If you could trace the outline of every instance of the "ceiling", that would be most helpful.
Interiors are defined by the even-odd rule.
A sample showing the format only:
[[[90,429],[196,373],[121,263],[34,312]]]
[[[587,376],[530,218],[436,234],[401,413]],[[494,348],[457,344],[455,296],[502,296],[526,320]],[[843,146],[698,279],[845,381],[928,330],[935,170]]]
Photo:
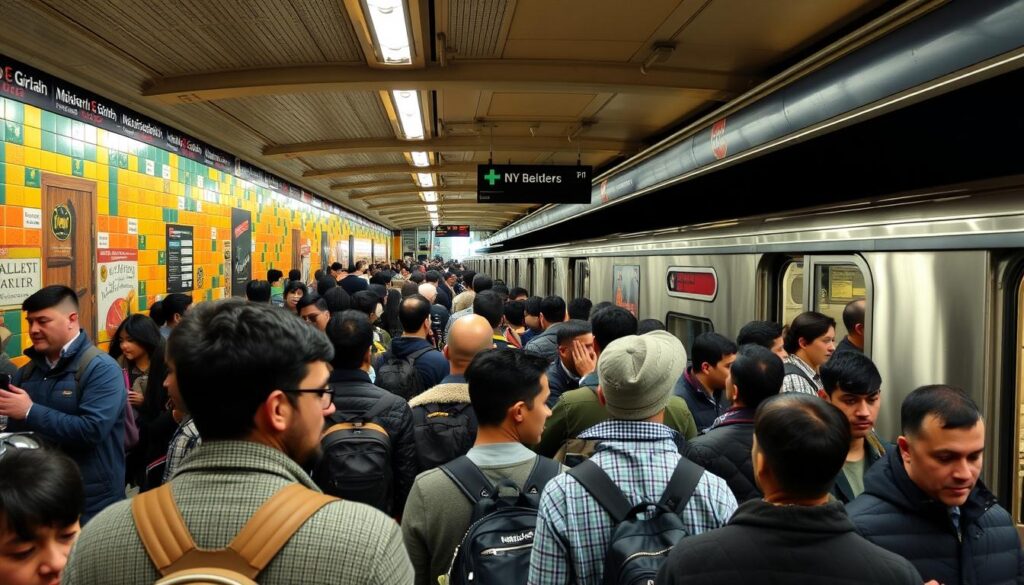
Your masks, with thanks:
[[[499,229],[538,206],[476,204],[475,164],[489,160],[525,164],[586,164],[601,168],[623,160],[690,120],[733,99],[895,1],[875,0],[585,0],[404,0],[412,54],[408,65],[382,65],[370,30],[367,0],[169,0],[159,3],[137,0],[6,0],[0,3],[0,21],[5,22],[0,51],[178,128],[394,229],[430,225],[424,193],[437,193],[440,223],[468,223],[481,232]],[[410,91],[420,105],[423,139],[407,140],[391,90]],[[412,152],[427,152],[429,167],[415,167]],[[435,188],[419,185],[417,177],[426,171]]]

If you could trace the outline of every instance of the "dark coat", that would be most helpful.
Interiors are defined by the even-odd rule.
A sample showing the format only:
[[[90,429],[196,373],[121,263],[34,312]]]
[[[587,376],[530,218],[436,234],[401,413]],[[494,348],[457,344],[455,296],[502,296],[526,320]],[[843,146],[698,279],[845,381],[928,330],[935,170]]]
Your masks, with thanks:
[[[872,466],[884,456],[885,452],[885,448],[873,432],[866,437],[865,444],[865,455],[866,459],[865,476]],[[842,469],[841,469],[837,476],[833,486],[832,492],[833,497],[844,504],[848,503],[855,499],[852,489],[846,476]]]
[[[450,293],[450,289],[445,285],[438,283],[434,283],[437,290],[435,302],[445,307],[450,314],[452,307],[452,301],[453,297]]]
[[[683,453],[688,458],[713,474],[725,479],[729,487],[739,503],[762,496],[755,482],[751,458],[751,451],[753,436],[753,409],[736,409],[728,412],[707,432],[688,441]]]
[[[699,383],[694,376],[691,367],[687,369],[678,381],[673,392],[685,400],[700,432],[712,426],[716,419],[724,413],[730,406],[730,402],[725,396],[723,390],[715,391],[713,400],[698,387]]]
[[[428,389],[440,383],[443,378],[447,376],[450,370],[449,364],[441,352],[434,349],[417,358],[414,364],[419,375],[424,389]],[[399,358],[404,358],[425,347],[433,347],[427,340],[416,337],[404,337],[393,338],[388,352]]]
[[[368,290],[369,286],[368,281],[355,274],[350,274],[338,282],[338,285],[342,287],[350,296],[355,294],[357,292],[364,290]]]
[[[124,498],[125,459],[124,448],[124,409],[128,407],[126,390],[122,370],[113,358],[104,353],[93,360],[81,377],[81,393],[75,381],[79,356],[92,343],[84,330],[52,370],[43,355],[30,348],[24,353],[35,363],[30,374],[26,379],[24,367],[15,374],[12,383],[26,391],[34,402],[25,421],[11,421],[10,431],[34,431],[54,442],[77,463],[82,476],[85,493],[85,509],[82,519],[83,524],[107,506]]]
[[[360,370],[334,370],[330,377],[330,385],[334,392],[333,401],[337,411],[326,422],[326,426],[342,421],[342,417],[363,414],[374,406],[382,398],[391,405],[373,421],[382,426],[387,432],[390,438],[392,447],[392,463],[394,482],[391,515],[399,515],[404,508],[406,500],[416,476],[419,472],[415,441],[413,433],[413,419],[410,407],[403,399],[372,384],[367,373]]]
[[[848,337],[845,337],[837,344],[833,354],[838,353],[844,351],[852,351],[860,353],[863,353],[863,351],[851,342]]]
[[[546,404],[550,407],[554,407],[560,397],[564,392],[577,389],[579,386],[579,379],[572,379],[563,367],[560,359],[556,359],[554,363],[549,366],[547,372],[550,394]]]
[[[558,346],[557,335],[562,323],[555,323],[550,326],[544,331],[535,336],[525,345],[523,349],[530,352],[548,359],[549,364],[554,363],[558,358]]]
[[[860,533],[870,541],[911,561],[926,580],[937,580],[944,585],[991,585],[1016,584],[1024,582],[1024,558],[1021,553],[1019,537],[1013,520],[1004,508],[997,504],[994,495],[979,481],[961,509],[960,532],[956,530],[945,505],[929,498],[907,475],[898,448],[892,447],[881,460],[870,469],[865,478],[865,492],[848,505],[850,517]]]
[[[842,505],[836,501],[817,506],[777,506],[756,498],[741,504],[725,527],[681,540],[672,550],[654,582],[658,585],[825,585],[829,584],[922,585],[922,578],[909,562],[872,544],[857,534]]]

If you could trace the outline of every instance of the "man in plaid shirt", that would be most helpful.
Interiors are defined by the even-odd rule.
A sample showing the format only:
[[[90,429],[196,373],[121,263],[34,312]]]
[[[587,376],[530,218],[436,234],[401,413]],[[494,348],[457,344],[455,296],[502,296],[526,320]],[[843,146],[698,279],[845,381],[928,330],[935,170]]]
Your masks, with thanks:
[[[611,342],[598,361],[599,396],[611,418],[584,431],[580,439],[601,439],[592,460],[613,480],[632,503],[658,502],[680,458],[674,438],[675,431],[662,424],[665,407],[686,364],[686,351],[675,337],[665,331],[656,331],[640,336],[627,336]],[[548,482],[541,498],[528,582],[532,585],[558,585],[570,583],[596,585],[602,583],[605,554],[614,528],[612,518],[573,476],[563,474]],[[688,534],[695,535],[723,526],[737,508],[737,502],[723,479],[705,472],[680,516]]]

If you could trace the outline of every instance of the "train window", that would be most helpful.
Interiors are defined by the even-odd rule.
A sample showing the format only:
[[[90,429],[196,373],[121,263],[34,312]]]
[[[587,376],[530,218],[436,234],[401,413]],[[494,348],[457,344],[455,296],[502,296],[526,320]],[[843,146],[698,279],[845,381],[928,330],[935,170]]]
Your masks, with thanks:
[[[537,289],[536,266],[537,259],[527,259],[527,271],[528,273],[526,283],[519,285],[532,291]]]
[[[585,297],[590,298],[589,292],[590,290],[590,273],[588,260],[576,260],[576,268],[574,288],[574,298],[579,297]]]
[[[678,338],[682,343],[686,349],[688,355],[690,355],[694,339],[702,333],[714,331],[713,324],[709,319],[679,313],[669,312],[666,317],[666,324],[668,331]]]
[[[804,295],[803,259],[795,259],[786,263],[783,268],[779,294],[781,321],[783,325],[791,324],[795,317],[804,311]]]
[[[546,288],[545,293],[547,295],[558,295],[560,290],[557,281],[557,271],[553,259],[547,258],[544,261],[545,284]],[[538,294],[539,291],[535,291],[531,288],[531,294]]]
[[[617,306],[625,308],[636,317],[639,318],[640,280],[640,265],[614,265],[613,270],[613,301]]]
[[[838,325],[836,335],[838,340],[843,334],[838,330],[843,322],[842,315],[846,305],[852,301],[865,299],[867,295],[866,285],[864,276],[859,268],[852,264],[819,264],[815,262],[815,276],[814,281],[815,289],[814,310],[827,315],[835,319]]]

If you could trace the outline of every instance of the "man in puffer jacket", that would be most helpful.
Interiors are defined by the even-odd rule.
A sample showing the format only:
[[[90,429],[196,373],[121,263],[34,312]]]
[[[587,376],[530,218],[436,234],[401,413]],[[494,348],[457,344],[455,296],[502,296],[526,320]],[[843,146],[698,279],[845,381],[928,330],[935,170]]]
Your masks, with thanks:
[[[1024,583],[1024,561],[1016,528],[1011,517],[979,479],[985,444],[985,425],[977,406],[963,390],[943,385],[919,387],[904,400],[901,410],[902,434],[894,447],[865,476],[865,492],[848,505],[849,515],[860,533],[870,541],[911,561],[925,580],[935,580],[944,585],[1006,585]]]
[[[568,315],[565,301],[557,296],[550,296],[542,299],[540,321],[543,332],[533,337],[523,349],[546,358],[552,365],[558,357],[558,332],[564,322],[568,319]]]
[[[419,469],[414,438],[412,413],[407,403],[399,397],[372,384],[369,377],[373,328],[366,315],[358,311],[349,310],[335,314],[329,321],[326,332],[335,350],[329,384],[334,393],[333,400],[336,410],[326,421],[327,426],[342,422],[376,408],[379,413],[371,421],[383,427],[387,433],[391,443],[392,485],[379,487],[392,493],[391,506],[383,512],[393,516],[400,515]],[[330,491],[327,486],[320,485],[321,489]],[[314,473],[314,478],[319,479],[318,474]]]

